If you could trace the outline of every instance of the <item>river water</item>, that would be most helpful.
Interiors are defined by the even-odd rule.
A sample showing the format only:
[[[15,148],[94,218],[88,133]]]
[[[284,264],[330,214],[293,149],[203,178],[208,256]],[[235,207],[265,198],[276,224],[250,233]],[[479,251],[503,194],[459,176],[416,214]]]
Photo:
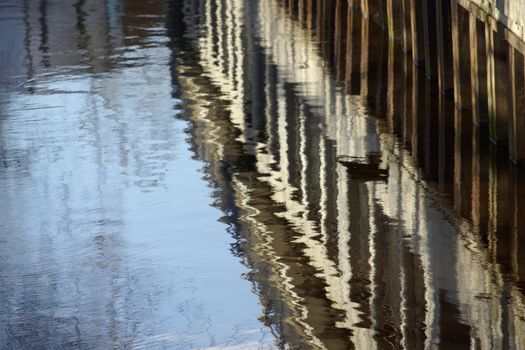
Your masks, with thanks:
[[[312,14],[294,2],[226,0],[49,0],[29,1],[1,0],[0,7],[0,343],[1,349],[423,349],[474,349],[525,348],[524,255],[520,250],[525,232],[525,171],[509,161],[504,151],[486,142],[486,131],[474,127],[468,112],[456,110],[452,101],[438,90],[396,45],[390,44],[380,27],[338,1],[322,3]]]

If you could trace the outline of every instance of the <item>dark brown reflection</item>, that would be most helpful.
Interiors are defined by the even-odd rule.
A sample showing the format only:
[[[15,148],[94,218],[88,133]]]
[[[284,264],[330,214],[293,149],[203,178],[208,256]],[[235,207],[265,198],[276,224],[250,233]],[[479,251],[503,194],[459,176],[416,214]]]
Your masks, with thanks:
[[[163,25],[159,18],[164,14],[165,6],[164,1],[147,1],[149,2],[90,0],[64,1],[39,0],[35,1],[22,1],[6,0],[1,5],[1,30],[3,34],[0,49],[0,79],[2,90],[11,89],[10,80],[16,79],[20,86],[30,90],[35,80],[54,74],[71,75],[81,73],[104,73],[113,69],[134,66],[141,63],[140,58],[135,53],[136,45],[145,44],[163,30]]]
[[[274,329],[281,347],[342,349],[407,348],[524,348],[523,250],[525,169],[510,162],[505,148],[499,148],[486,141],[495,135],[493,129],[478,128],[485,103],[489,119],[496,124],[503,120],[496,113],[518,113],[511,103],[523,90],[523,78],[515,79],[505,90],[505,98],[494,97],[498,84],[508,84],[499,78],[505,54],[495,58],[480,50],[494,44],[495,31],[480,32],[479,13],[469,13],[455,2],[407,1],[357,1],[263,0],[256,2],[232,0],[182,1],[183,36],[195,39],[174,44],[181,53],[177,78],[188,107],[185,116],[191,123],[195,152],[207,162],[207,172],[220,193],[219,203],[240,242],[234,249],[254,271],[249,275],[265,311],[261,320]],[[511,70],[522,72],[523,56],[513,48]],[[457,40],[460,31],[480,39],[469,47]],[[509,129],[517,131],[521,119],[515,119]],[[510,155],[515,159],[519,152],[515,146]]]

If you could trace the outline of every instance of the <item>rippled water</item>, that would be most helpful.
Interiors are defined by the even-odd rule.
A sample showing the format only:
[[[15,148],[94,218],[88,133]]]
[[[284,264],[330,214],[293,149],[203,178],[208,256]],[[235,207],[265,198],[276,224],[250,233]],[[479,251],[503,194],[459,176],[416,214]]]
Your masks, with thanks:
[[[0,56],[0,297],[0,343],[2,348],[89,349],[222,349],[316,349],[525,348],[524,256],[520,249],[525,231],[525,173],[500,150],[488,144],[483,130],[473,127],[469,112],[454,110],[453,100],[438,93],[437,88],[384,34],[379,26],[346,6],[345,1],[321,2],[262,0],[132,0],[26,1],[0,0],[0,8]]]
[[[178,84],[172,75],[178,69],[166,27],[167,4],[160,1],[132,2],[80,1],[73,5],[65,1],[30,2],[20,5],[16,2],[2,4],[2,26],[10,27],[13,35],[1,39],[10,68],[2,72],[2,93],[0,97],[0,206],[2,210],[0,226],[0,348],[5,349],[95,349],[209,348],[238,345],[244,348],[273,343],[270,331],[258,321],[261,308],[249,282],[242,277],[248,270],[239,262],[228,224],[219,222],[224,215],[213,203],[220,198],[188,140],[189,123],[181,119],[182,109]]]

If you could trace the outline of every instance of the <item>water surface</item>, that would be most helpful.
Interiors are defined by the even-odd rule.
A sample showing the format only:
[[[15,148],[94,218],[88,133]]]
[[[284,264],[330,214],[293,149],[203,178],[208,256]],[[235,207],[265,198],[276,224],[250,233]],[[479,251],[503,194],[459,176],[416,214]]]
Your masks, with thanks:
[[[469,112],[456,110],[452,99],[439,93],[437,86],[384,33],[381,27],[339,1],[303,2],[223,0],[79,1],[73,4],[44,0],[38,3],[3,2],[1,25],[13,33],[0,45],[2,65],[0,105],[2,214],[0,268],[2,305],[0,341],[5,348],[225,348],[342,349],[525,348],[525,314],[523,288],[525,260],[520,252],[525,224],[525,173],[500,150],[486,142],[485,130],[474,127]]]
[[[0,224],[0,345],[1,349],[149,349],[156,348],[177,349],[229,347],[261,348],[272,343],[271,331],[258,321],[261,308],[249,282],[242,276],[248,271],[240,262],[233,247],[236,241],[229,233],[229,225],[219,221],[225,214],[213,205],[219,196],[209,181],[188,140],[188,122],[181,119],[183,109],[172,71],[177,69],[166,28],[166,4],[162,1],[114,3],[95,1],[71,3],[64,1],[2,3],[2,25],[11,28],[12,36],[2,38],[9,67],[2,75],[2,92],[0,96],[0,182],[2,217]]]

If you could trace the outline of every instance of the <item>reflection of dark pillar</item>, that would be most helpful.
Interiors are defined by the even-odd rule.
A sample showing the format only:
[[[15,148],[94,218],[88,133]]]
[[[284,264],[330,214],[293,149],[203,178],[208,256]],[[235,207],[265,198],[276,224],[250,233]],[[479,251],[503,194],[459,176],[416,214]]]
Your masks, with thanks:
[[[185,21],[184,22],[185,15],[183,11],[183,6],[176,0],[166,1],[166,28],[170,41],[168,45],[172,51],[172,61],[170,65],[170,70],[172,82],[172,97],[177,99],[181,98],[181,90],[179,80],[179,73],[178,64],[176,63],[176,59],[181,49],[186,49],[185,45],[189,45],[186,40],[180,40],[185,36],[183,36],[187,29]]]
[[[439,189],[446,194],[451,194],[452,192],[454,142],[454,107],[452,101],[439,93],[439,126],[438,157]]]
[[[444,97],[440,94],[438,99],[438,103],[439,107],[438,110],[439,115],[438,142],[438,182],[440,191],[445,191],[446,178],[447,172],[447,140],[446,135],[451,130],[447,128],[446,120],[447,116],[445,110],[446,102]]]
[[[369,283],[361,283],[364,281],[369,281],[372,268],[371,264],[375,264],[375,261],[371,261],[371,250],[370,243],[374,236],[369,237],[375,233],[369,226],[370,221],[369,218],[370,213],[368,196],[370,195],[367,190],[365,185],[357,181],[349,181],[347,198],[348,202],[349,224],[348,230],[350,234],[349,245],[349,262],[351,266],[352,274],[350,293],[350,299],[360,305],[361,315],[363,325],[369,327],[373,324],[372,321],[374,317],[373,310],[370,310],[371,302],[371,292]]]
[[[492,145],[490,152],[491,158],[489,169],[489,247],[495,262],[502,264],[503,267],[510,268],[509,261],[511,250],[512,242],[510,222],[511,206],[509,199],[510,192],[509,165],[508,159],[504,153]]]
[[[335,45],[334,52],[335,50],[335,71],[336,79],[340,81],[344,79],[345,73],[345,61],[344,61],[346,46],[346,25],[348,9],[347,6],[347,0],[337,0],[336,4],[334,37]]]
[[[297,9],[298,13],[298,17],[297,17],[300,24],[303,25],[304,23],[305,15],[304,17],[305,4],[305,0],[298,0]]]
[[[368,5],[369,18],[373,18],[377,19],[379,15],[380,11],[380,1],[382,0],[369,0],[367,5]]]
[[[395,62],[394,51],[394,46],[393,42],[389,42],[388,49],[388,68],[387,85],[388,83],[387,90],[387,119],[389,130],[392,134],[394,131],[394,87],[395,71],[394,66]]]
[[[403,7],[402,3],[405,0],[386,0],[386,22],[388,37],[392,40],[402,37],[403,27],[403,15],[402,11],[401,11]]]
[[[504,30],[502,26],[498,24],[498,32],[494,32],[494,63],[495,75],[494,79],[495,85],[495,99],[496,121],[496,129],[495,133],[496,137],[496,142],[504,144],[508,141],[508,134],[509,101],[510,85],[508,80],[509,74],[509,43],[504,40],[503,34]]]
[[[404,273],[402,277],[405,287],[403,291],[405,295],[406,304],[411,312],[406,312],[405,316],[404,333],[406,337],[405,342],[407,349],[422,349],[425,345],[425,313],[426,309],[424,279],[420,277],[425,275],[419,257],[410,252],[407,248],[403,250]]]
[[[360,92],[360,62],[361,40],[361,21],[365,20],[357,13],[350,9],[349,8],[348,15],[349,13],[347,31],[347,52],[346,50],[347,60],[346,81],[349,86],[348,92],[353,95],[358,95]]]
[[[368,0],[361,0],[361,9],[363,16],[367,18],[369,17],[369,13]]]
[[[396,0],[393,5],[394,27],[394,39],[399,40],[401,40],[403,36],[404,21],[403,4],[404,0]]]
[[[521,138],[525,133],[525,67],[524,56],[509,44],[509,81],[510,85],[509,100],[509,156],[515,161],[520,162],[525,161],[525,143]]]
[[[354,18],[356,15],[354,8],[350,2],[349,4],[347,14],[346,42],[345,63],[346,66],[345,71],[345,89],[348,94],[351,90],[351,86],[353,63],[353,47],[354,43],[353,38],[353,34]]]
[[[313,5],[313,0],[306,0],[306,28],[309,30],[311,30],[313,26],[313,9],[314,3]]]
[[[521,166],[512,165],[511,169],[512,187],[512,198],[513,202],[512,219],[512,225],[514,244],[513,253],[514,251],[514,272],[517,276],[518,282],[521,288],[525,287],[525,207],[525,180],[525,168]]]
[[[47,13],[48,5],[47,0],[40,0],[39,10],[40,14],[39,20],[40,26],[40,44],[38,48],[42,55],[42,64],[45,68],[50,66],[50,59],[48,43],[49,36],[48,27],[48,17]]]
[[[387,29],[390,40],[394,40],[401,37],[402,33],[402,23],[401,0],[386,0],[387,10]]]
[[[489,131],[491,140],[497,144],[504,143],[507,139],[508,135],[507,131],[508,107],[508,101],[507,97],[508,91],[508,86],[507,82],[509,74],[508,69],[508,54],[507,45],[490,24],[486,23],[485,29],[486,43],[487,66],[488,102]]]
[[[335,7],[335,1],[319,1],[320,7],[318,7],[317,20],[317,25],[316,32],[318,36],[319,42],[321,49],[321,53],[326,62],[328,62],[328,66],[332,67],[334,56],[334,29]]]
[[[451,26],[451,17],[450,0],[436,0],[435,7],[436,5],[436,21],[437,41],[437,45],[438,81],[440,92],[448,95],[453,93],[453,72],[452,67]]]
[[[471,214],[474,230],[474,232],[478,233],[484,242],[487,243],[488,204],[488,173],[489,163],[487,155],[488,153],[488,143],[486,142],[485,137],[480,136],[480,132],[487,132],[485,130],[475,127],[472,130],[472,178],[471,182],[472,186],[471,193],[472,193]]]
[[[328,62],[330,67],[332,67],[334,55],[334,26],[333,24],[335,16],[335,2],[332,0],[330,1],[322,1],[323,4],[322,9],[322,27],[318,29],[318,33],[323,33],[320,35],[322,50],[323,57],[327,63]]]
[[[394,26],[393,1],[395,0],[386,0],[387,12],[387,32],[390,39],[390,40],[394,40],[395,39]]]
[[[437,56],[436,45],[437,41],[436,34],[436,12],[435,14],[436,7],[434,3],[430,0],[422,0],[423,6],[423,16],[424,28],[423,32],[424,36],[425,65],[426,75],[429,77],[433,77],[437,76]]]
[[[439,179],[438,174],[438,167],[436,166],[439,160],[439,154],[437,146],[440,136],[440,120],[443,108],[443,104],[442,103],[443,97],[439,95],[439,99],[435,98],[437,92],[432,81],[426,78],[425,83],[425,112],[423,115],[424,123],[420,126],[424,128],[424,132],[420,133],[419,138],[424,145],[424,149],[420,148],[424,155],[424,167],[427,178],[433,181],[437,181]]]
[[[420,91],[420,86],[422,79],[419,78],[420,74],[420,70],[415,66],[413,66],[412,73],[412,92],[411,107],[412,115],[411,113],[412,122],[411,131],[412,129],[411,142],[412,154],[415,159],[419,158],[420,149],[419,145],[420,141],[418,141],[424,137],[419,132],[419,118],[424,112],[424,106],[422,105],[423,97],[422,99],[419,93]]]
[[[364,97],[368,97],[368,73],[369,51],[369,27],[370,21],[366,19],[361,21],[361,47],[360,72],[360,95]]]
[[[407,56],[403,54],[402,49],[398,45],[394,45],[394,68],[393,81],[391,82],[393,86],[394,127],[394,131],[397,135],[402,136],[403,134],[404,115],[403,110],[403,91],[406,90],[406,86],[405,81],[407,72],[404,68],[404,58]]]
[[[445,290],[439,290],[439,308],[440,312],[439,325],[440,334],[439,349],[466,349],[471,347],[471,340],[470,336],[471,332],[470,326],[461,322],[461,314],[458,306],[450,302]]]
[[[368,104],[371,108],[372,113],[380,118],[384,118],[386,114],[387,77],[388,65],[388,39],[384,34],[381,27],[373,23],[369,27],[370,31],[369,36],[371,38],[381,38],[378,40],[369,40],[369,54],[368,83],[368,87],[371,92],[369,95]]]
[[[425,56],[424,31],[424,25],[422,13],[423,11],[422,1],[414,0],[409,0],[410,22],[411,42],[412,54],[413,62],[417,65],[423,65]]]
[[[469,17],[470,51],[471,82],[472,92],[471,102],[473,119],[476,125],[482,125],[487,123],[488,119],[487,66],[485,32],[484,25],[481,21],[477,19],[476,14],[470,13]]]
[[[455,116],[454,121],[454,209],[459,212],[462,216],[468,217],[470,215],[471,195],[472,187],[467,185],[471,182],[472,175],[471,172],[471,165],[472,157],[471,153],[472,143],[472,123],[464,111],[456,108],[454,111]]]
[[[410,0],[401,0],[401,32],[402,46],[404,51],[407,52],[411,51],[411,44],[412,40],[411,35],[411,28],[410,5]]]
[[[454,114],[454,122],[455,126],[454,135],[454,186],[454,209],[459,212],[461,211],[462,203],[461,193],[462,183],[462,150],[461,146],[462,131],[461,118],[462,116],[460,110],[455,109]]]
[[[383,29],[385,30],[387,25],[387,0],[377,0],[378,4],[378,13],[377,18],[378,22]]]
[[[315,22],[314,26],[316,34],[320,34],[323,28],[321,26],[322,13],[323,5],[323,1],[321,0],[316,0],[315,3],[315,12],[314,10],[315,16]]]
[[[485,47],[487,58],[487,94],[488,114],[488,118],[490,133],[490,137],[496,138],[496,106],[495,108],[496,100],[496,92],[494,91],[495,85],[495,80],[494,73],[495,75],[494,60],[494,33],[493,33],[489,23],[485,23]]]
[[[395,225],[388,225],[388,219],[382,212],[382,208],[376,203],[372,202],[369,209],[370,221],[373,220],[376,230],[372,229],[369,231],[373,234],[374,250],[375,256],[373,256],[372,263],[375,267],[374,271],[373,282],[376,287],[374,290],[374,297],[372,302],[374,321],[373,330],[382,336],[377,338],[378,348],[401,348],[401,334],[400,330],[401,320],[401,279],[400,242],[402,239],[400,236],[402,230]],[[399,169],[396,169],[398,182],[400,180],[399,173]],[[399,199],[398,197],[396,207],[400,207]],[[395,215],[393,220],[398,220],[399,216]]]
[[[452,33],[453,55],[454,96],[456,108],[463,109],[470,109],[471,103],[470,54],[469,45],[469,41],[465,39],[465,31],[469,31],[469,19],[468,14],[463,8],[458,5],[456,0],[452,0],[451,17]]]
[[[292,18],[295,19],[297,18],[298,11],[297,10],[297,6],[298,4],[296,0],[288,0],[288,9]]]
[[[412,76],[415,66],[412,64],[408,55],[403,55],[403,70],[404,72],[402,81],[402,85],[400,93],[402,94],[402,99],[401,116],[403,125],[402,130],[402,136],[404,144],[410,148],[411,144],[411,137],[412,133],[411,131],[412,123],[411,96],[413,87],[412,85]]]

